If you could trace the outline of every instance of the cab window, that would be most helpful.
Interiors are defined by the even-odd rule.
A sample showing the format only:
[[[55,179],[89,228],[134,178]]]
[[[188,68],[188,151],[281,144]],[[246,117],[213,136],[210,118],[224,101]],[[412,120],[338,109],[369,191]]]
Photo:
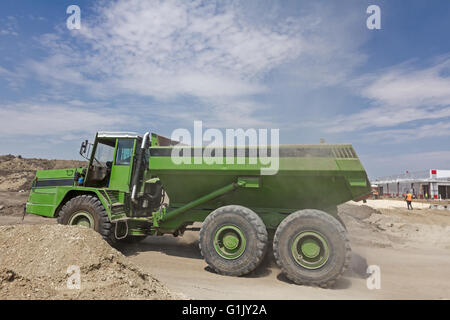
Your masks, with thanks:
[[[94,166],[96,165],[105,166],[108,161],[112,161],[114,157],[114,142],[112,141],[110,145],[107,141],[103,141],[105,142],[100,142],[97,144],[94,156],[94,160],[93,164]]]
[[[129,165],[133,154],[134,140],[130,139],[118,139],[118,144],[115,162],[116,165]]]

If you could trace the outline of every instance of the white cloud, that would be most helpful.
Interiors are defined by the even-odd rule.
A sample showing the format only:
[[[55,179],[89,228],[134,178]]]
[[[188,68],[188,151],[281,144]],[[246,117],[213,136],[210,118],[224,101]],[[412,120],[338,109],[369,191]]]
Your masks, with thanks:
[[[263,80],[266,74],[277,67],[295,60],[306,46],[299,31],[300,26],[290,19],[277,19],[256,25],[243,16],[240,8],[232,3],[172,0],[166,1],[132,1],[100,2],[91,21],[84,17],[81,30],[70,31],[71,37],[67,38],[67,30],[41,36],[38,40],[50,53],[43,60],[28,60],[18,74],[22,77],[34,77],[50,86],[52,94],[58,97],[70,94],[74,96],[82,92],[95,99],[112,99],[121,95],[133,95],[139,97],[149,97],[165,106],[159,113],[181,120],[192,119],[194,114],[206,122],[220,126],[253,126],[270,125],[269,121],[254,118],[257,113],[267,107],[263,104],[254,102],[252,97],[268,90]],[[174,113],[171,104],[180,104],[186,97],[197,102],[189,111]]]
[[[17,19],[13,16],[8,16],[5,18],[0,20],[0,26],[2,26],[0,29],[0,35],[7,36],[17,36],[19,35],[18,30],[18,26]]]
[[[369,142],[373,142],[382,140],[385,144],[395,144],[402,143],[410,141],[416,141],[420,139],[434,137],[450,137],[450,122],[436,122],[438,123],[425,124],[417,126],[407,128],[403,129],[392,129],[373,131],[364,134],[364,139]]]
[[[363,96],[373,100],[382,105],[401,108],[415,108],[423,106],[446,106],[450,105],[450,76],[443,75],[443,72],[450,71],[450,58],[443,61],[428,68],[417,70],[407,66],[396,67],[374,78],[372,83],[362,90]]]
[[[155,116],[172,119],[176,119],[182,123],[192,125],[194,120],[201,120],[205,127],[214,128],[263,128],[276,127],[280,124],[275,123],[270,117],[266,115],[262,116],[257,113],[261,113],[268,109],[266,105],[256,103],[250,100],[237,100],[230,103],[228,99],[222,100],[209,100],[207,103],[209,107],[208,110],[200,108],[192,108],[184,106],[173,106],[170,108],[161,107],[156,109]]]
[[[9,29],[0,29],[0,35],[7,35],[18,36],[18,33]]]
[[[48,56],[39,60],[29,60],[15,70],[17,81],[31,77],[50,86],[42,95],[59,97],[70,96],[75,100],[81,94],[90,99],[114,99],[120,96],[131,96],[151,99],[152,105],[161,104],[167,109],[173,109],[170,105],[181,105],[188,100],[197,102],[188,106],[193,110],[178,113],[166,112],[169,116],[180,119],[183,114],[186,119],[196,115],[202,119],[219,127],[230,126],[270,126],[275,123],[266,117],[278,107],[257,100],[258,95],[270,93],[267,77],[271,77],[271,72],[279,67],[285,81],[296,87],[336,85],[345,81],[356,66],[365,61],[365,56],[357,51],[364,39],[361,32],[354,32],[354,25],[361,19],[357,9],[349,11],[338,5],[304,4],[301,11],[279,13],[280,5],[276,3],[266,4],[257,18],[248,16],[247,2],[197,1],[184,1],[180,0],[158,1],[119,0],[112,2],[97,2],[94,14],[83,15],[82,30],[57,29],[56,33],[43,35],[36,39],[48,52]],[[255,2],[252,6],[259,7],[261,3]]]
[[[367,98],[371,106],[351,115],[341,116],[327,124],[329,132],[342,132],[369,129],[396,127],[402,125],[409,125],[413,122],[426,120],[439,121],[450,117],[450,77],[448,73],[450,69],[450,58],[445,58],[428,68],[416,69],[406,64],[394,67],[377,74],[367,76],[353,82],[362,97]],[[408,131],[382,131],[403,135]],[[433,130],[426,130],[430,137],[433,133]],[[371,135],[378,135],[376,131]],[[436,129],[435,134],[439,134]]]
[[[22,87],[23,85],[23,81],[24,79],[23,74],[19,74],[8,70],[0,66],[0,75],[2,79],[6,80],[10,88],[16,89]]]
[[[32,103],[17,103],[10,105],[0,105],[0,136],[4,137],[25,136],[66,136],[70,133],[94,133],[99,130],[104,130],[137,121],[132,117],[122,115],[111,109],[93,110],[82,108],[68,107],[64,105],[55,105]]]
[[[62,81],[85,87],[93,94],[111,94],[129,93],[166,99],[187,95],[199,98],[224,97],[239,97],[263,92],[265,88],[259,81],[260,77],[277,66],[295,59],[300,54],[302,45],[301,38],[293,31],[285,30],[282,25],[268,25],[264,27],[256,27],[240,17],[231,4],[220,6],[214,2],[205,3],[198,1],[188,2],[179,0],[163,1],[142,1],[133,0],[114,2],[98,9],[97,15],[92,22],[83,20],[82,30],[72,32],[75,37],[66,42],[61,36],[49,35],[41,40],[51,49],[52,56],[43,61],[30,63],[28,67],[40,76],[41,80],[50,82],[55,85]],[[81,45],[88,49],[80,49]]]
[[[361,12],[356,8],[363,7],[360,2],[354,2],[346,7],[342,2],[328,3],[325,7],[317,2],[309,2],[305,9],[309,12],[296,22],[303,38],[303,51],[294,67],[290,66],[283,71],[293,76],[293,82],[301,88],[314,88],[334,86],[342,86],[353,78],[355,69],[366,63],[368,56],[359,48],[368,40],[368,34],[355,27],[361,25]]]
[[[11,74],[11,72],[4,68],[0,66],[0,74],[6,76],[10,76]]]

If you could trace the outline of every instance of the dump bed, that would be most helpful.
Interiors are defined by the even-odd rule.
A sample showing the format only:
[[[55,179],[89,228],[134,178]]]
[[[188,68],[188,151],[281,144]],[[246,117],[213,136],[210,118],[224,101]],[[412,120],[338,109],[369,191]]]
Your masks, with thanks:
[[[247,188],[232,192],[203,204],[202,208],[211,209],[230,204],[237,204],[252,208],[257,211],[272,209],[279,212],[291,212],[299,209],[308,208],[327,209],[347,201],[357,199],[367,195],[371,192],[370,184],[364,169],[351,145],[335,145],[322,144],[318,145],[283,145],[279,147],[278,155],[269,149],[268,155],[277,158],[279,163],[278,170],[275,174],[269,175],[261,174],[261,169],[268,168],[269,164],[263,165],[256,157],[261,155],[251,148],[226,148],[222,149],[223,163],[209,163],[211,159],[207,157],[200,158],[193,156],[197,153],[205,155],[205,148],[194,148],[183,146],[151,147],[149,166],[151,174],[159,177],[170,198],[171,207],[178,207],[197,199],[211,192],[236,181],[241,177],[252,177],[257,178],[254,187]],[[187,163],[178,164],[173,161],[172,154],[184,154]],[[209,150],[206,154],[214,155],[217,150],[213,151]],[[226,157],[228,151],[234,157]]]

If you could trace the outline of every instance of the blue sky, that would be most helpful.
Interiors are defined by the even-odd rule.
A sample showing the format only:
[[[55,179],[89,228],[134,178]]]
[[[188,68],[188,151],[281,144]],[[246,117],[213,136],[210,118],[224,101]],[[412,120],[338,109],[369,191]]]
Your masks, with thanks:
[[[97,130],[152,131],[168,136],[177,128],[193,129],[193,120],[202,120],[207,128],[280,128],[280,142],[288,144],[318,143],[321,137],[329,143],[352,143],[371,177],[432,168],[450,169],[450,23],[450,1],[419,1],[305,1],[176,1],[60,1],[2,0],[0,6],[0,154],[10,153],[33,157],[76,159],[80,141],[93,136]],[[71,3],[81,7],[81,30],[68,30],[66,9]],[[381,9],[381,30],[369,30],[366,26],[368,5],[378,5]]]

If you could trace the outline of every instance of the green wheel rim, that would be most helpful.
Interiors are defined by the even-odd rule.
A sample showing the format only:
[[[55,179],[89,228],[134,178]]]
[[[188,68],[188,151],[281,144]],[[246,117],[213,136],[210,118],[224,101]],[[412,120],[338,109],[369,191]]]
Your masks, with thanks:
[[[324,236],[317,232],[313,231],[304,231],[296,235],[292,244],[291,249],[292,255],[296,262],[303,267],[309,269],[318,269],[322,267],[328,260],[329,256],[329,248],[328,243]]]
[[[246,239],[242,231],[237,227],[233,225],[224,225],[217,230],[214,237],[214,247],[216,251],[222,258],[230,260],[237,259],[244,253],[246,245]]]
[[[83,211],[80,211],[73,215],[70,220],[68,224],[71,225],[77,225],[86,227],[94,229],[94,220],[91,214],[87,212]]]

